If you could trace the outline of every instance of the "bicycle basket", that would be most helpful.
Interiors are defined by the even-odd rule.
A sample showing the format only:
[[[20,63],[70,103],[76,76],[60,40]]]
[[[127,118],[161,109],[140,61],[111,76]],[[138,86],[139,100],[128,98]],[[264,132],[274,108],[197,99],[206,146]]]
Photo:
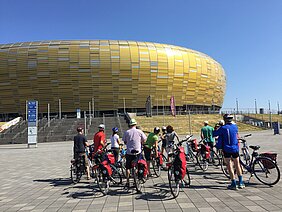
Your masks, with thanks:
[[[260,156],[266,157],[271,159],[272,160],[276,163],[277,157],[277,153],[273,153],[267,152],[265,153],[261,153]],[[270,162],[266,160],[263,160],[262,162],[265,168],[270,169],[272,169],[276,167]]]

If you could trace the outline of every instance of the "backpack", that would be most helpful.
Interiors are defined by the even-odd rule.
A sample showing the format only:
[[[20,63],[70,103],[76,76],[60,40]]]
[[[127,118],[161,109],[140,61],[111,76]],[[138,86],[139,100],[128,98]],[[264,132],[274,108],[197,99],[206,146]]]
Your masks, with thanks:
[[[175,179],[181,180],[184,179],[184,178],[186,174],[186,157],[184,152],[184,148],[183,147],[179,147],[179,151],[177,155],[176,155],[173,163],[174,167],[174,173]]]
[[[112,170],[110,166],[110,162],[109,164],[108,160],[104,160],[100,165],[100,169],[101,167],[103,177],[110,177],[112,174]]]
[[[142,179],[147,176],[148,171],[147,162],[143,159],[139,159],[137,163],[138,173],[138,178],[141,179]]]

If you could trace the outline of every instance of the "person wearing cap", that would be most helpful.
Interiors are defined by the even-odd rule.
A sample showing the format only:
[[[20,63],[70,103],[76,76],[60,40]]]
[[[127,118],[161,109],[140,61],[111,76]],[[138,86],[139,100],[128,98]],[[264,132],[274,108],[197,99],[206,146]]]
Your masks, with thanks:
[[[86,153],[86,149],[89,144],[86,137],[83,134],[83,128],[79,127],[77,129],[77,134],[78,135],[74,136],[74,145],[73,149],[74,153],[74,159],[77,160],[81,155],[84,159],[84,161],[86,169],[87,178],[89,181],[90,177],[90,174],[88,160]]]
[[[147,164],[148,170],[148,175],[151,176],[150,168],[151,154],[153,147],[155,150],[155,155],[153,157],[157,158],[158,156],[158,144],[160,129],[159,127],[155,127],[154,130],[154,132],[150,132],[145,143],[144,144],[144,153]]]
[[[136,159],[140,155],[141,151],[142,144],[146,141],[147,138],[145,134],[140,129],[136,129],[136,127],[137,123],[135,119],[131,119],[129,124],[129,128],[128,130],[124,132],[122,140],[123,140],[126,145],[127,148],[126,153],[126,174],[127,182],[125,186],[125,187],[129,188],[129,178],[132,161]],[[132,149],[133,150],[137,152],[137,154],[132,153]]]
[[[120,148],[119,144],[120,144],[118,132],[118,128],[117,127],[113,127],[115,128],[112,128],[112,134],[110,138],[111,142],[111,149],[113,153],[115,158],[115,162],[119,161],[118,160],[119,152],[120,152]]]
[[[164,125],[162,128],[162,133],[161,137],[162,143],[161,153],[163,156],[164,152],[164,151],[166,147],[166,142],[167,144],[166,139],[166,132],[167,134],[166,128]]]
[[[204,121],[204,127],[201,128],[201,139],[204,140],[207,145],[212,149],[214,145],[214,141],[213,134],[214,128],[210,126],[208,121]]]
[[[223,149],[223,153],[225,162],[231,179],[231,183],[228,187],[228,189],[237,190],[238,186],[239,188],[243,188],[245,187],[242,176],[242,171],[239,160],[239,156],[238,135],[238,128],[236,124],[233,124],[232,119],[233,121],[233,116],[229,114],[225,114],[223,117],[225,124],[213,132],[213,136],[219,136],[219,138],[218,142],[216,146],[218,149]],[[237,185],[231,160],[231,158],[234,163],[235,167],[238,177],[239,183],[237,187]]]
[[[104,124],[100,124],[98,127],[99,131],[96,133],[95,134],[93,138],[94,148],[94,154],[99,150],[101,150],[104,146],[106,142],[106,137],[104,132],[105,128],[105,125]]]

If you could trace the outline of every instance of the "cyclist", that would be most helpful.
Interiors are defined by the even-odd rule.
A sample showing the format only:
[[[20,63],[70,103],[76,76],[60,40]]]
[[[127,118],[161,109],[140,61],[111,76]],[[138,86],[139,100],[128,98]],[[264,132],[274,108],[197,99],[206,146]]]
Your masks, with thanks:
[[[119,143],[120,145],[119,135],[116,133],[118,133],[118,129],[119,128],[116,127],[112,128],[112,132],[113,132],[110,138],[111,142],[111,149],[114,155],[116,163],[118,161],[119,151],[120,153],[120,148]]]
[[[126,131],[124,132],[122,140],[123,140],[127,147],[126,156],[126,174],[127,182],[125,186],[125,187],[129,188],[129,180],[130,170],[132,166],[132,161],[134,161],[139,156],[141,152],[141,148],[142,144],[146,141],[147,137],[146,136],[141,130],[137,129],[136,128],[137,123],[135,119],[131,119],[129,125],[130,128]],[[133,150],[137,151],[137,154],[132,153],[132,149]]]
[[[161,134],[162,146],[161,153],[163,156],[164,152],[164,151],[166,147],[166,132],[167,134],[166,128],[164,125],[162,128],[162,136]]]
[[[228,187],[228,189],[230,189],[237,190],[237,186],[235,177],[233,167],[231,164],[231,159],[233,160],[238,177],[239,183],[238,187],[240,188],[244,188],[245,187],[242,176],[242,171],[239,160],[239,156],[238,135],[238,129],[237,125],[232,123],[233,116],[229,114],[225,114],[223,117],[224,119],[225,125],[214,131],[213,136],[219,136],[217,147],[219,149],[223,148],[223,153],[225,162],[227,166],[228,172],[230,173],[231,183]]]
[[[173,151],[173,146],[175,138],[176,138],[179,143],[179,137],[171,125],[169,125],[166,127],[166,131],[167,131],[165,138],[166,136],[166,152],[169,153]]]
[[[206,144],[212,149],[214,145],[214,141],[213,134],[214,128],[210,126],[208,121],[204,121],[204,127],[201,128],[201,139],[205,139]]]
[[[149,133],[149,134],[146,141],[144,145],[144,150],[145,158],[147,163],[148,171],[148,175],[151,176],[150,168],[151,154],[152,149],[155,148],[155,155],[153,157],[157,158],[158,156],[158,142],[159,136],[158,136],[160,132],[160,128],[159,127],[155,127],[153,132]]]
[[[94,154],[99,150],[101,150],[104,146],[106,142],[106,137],[104,132],[105,128],[105,125],[103,124],[101,124],[98,126],[99,130],[97,133],[96,132],[93,138],[94,148]]]
[[[74,136],[74,145],[73,149],[74,153],[74,158],[77,162],[77,159],[81,156],[83,157],[85,166],[86,168],[87,179],[89,180],[90,178],[90,174],[88,160],[86,153],[86,149],[89,144],[87,141],[87,139],[83,134],[83,128],[79,127],[77,129],[77,134],[78,135]]]

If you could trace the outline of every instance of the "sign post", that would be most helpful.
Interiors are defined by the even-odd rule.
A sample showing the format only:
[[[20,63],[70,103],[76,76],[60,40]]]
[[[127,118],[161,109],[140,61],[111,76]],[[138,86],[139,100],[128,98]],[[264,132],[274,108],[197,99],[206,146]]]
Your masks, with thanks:
[[[35,145],[36,148],[37,146],[37,131],[38,121],[37,123],[38,115],[38,101],[32,100],[33,101],[28,101],[28,136],[28,147],[29,149],[30,145]]]

